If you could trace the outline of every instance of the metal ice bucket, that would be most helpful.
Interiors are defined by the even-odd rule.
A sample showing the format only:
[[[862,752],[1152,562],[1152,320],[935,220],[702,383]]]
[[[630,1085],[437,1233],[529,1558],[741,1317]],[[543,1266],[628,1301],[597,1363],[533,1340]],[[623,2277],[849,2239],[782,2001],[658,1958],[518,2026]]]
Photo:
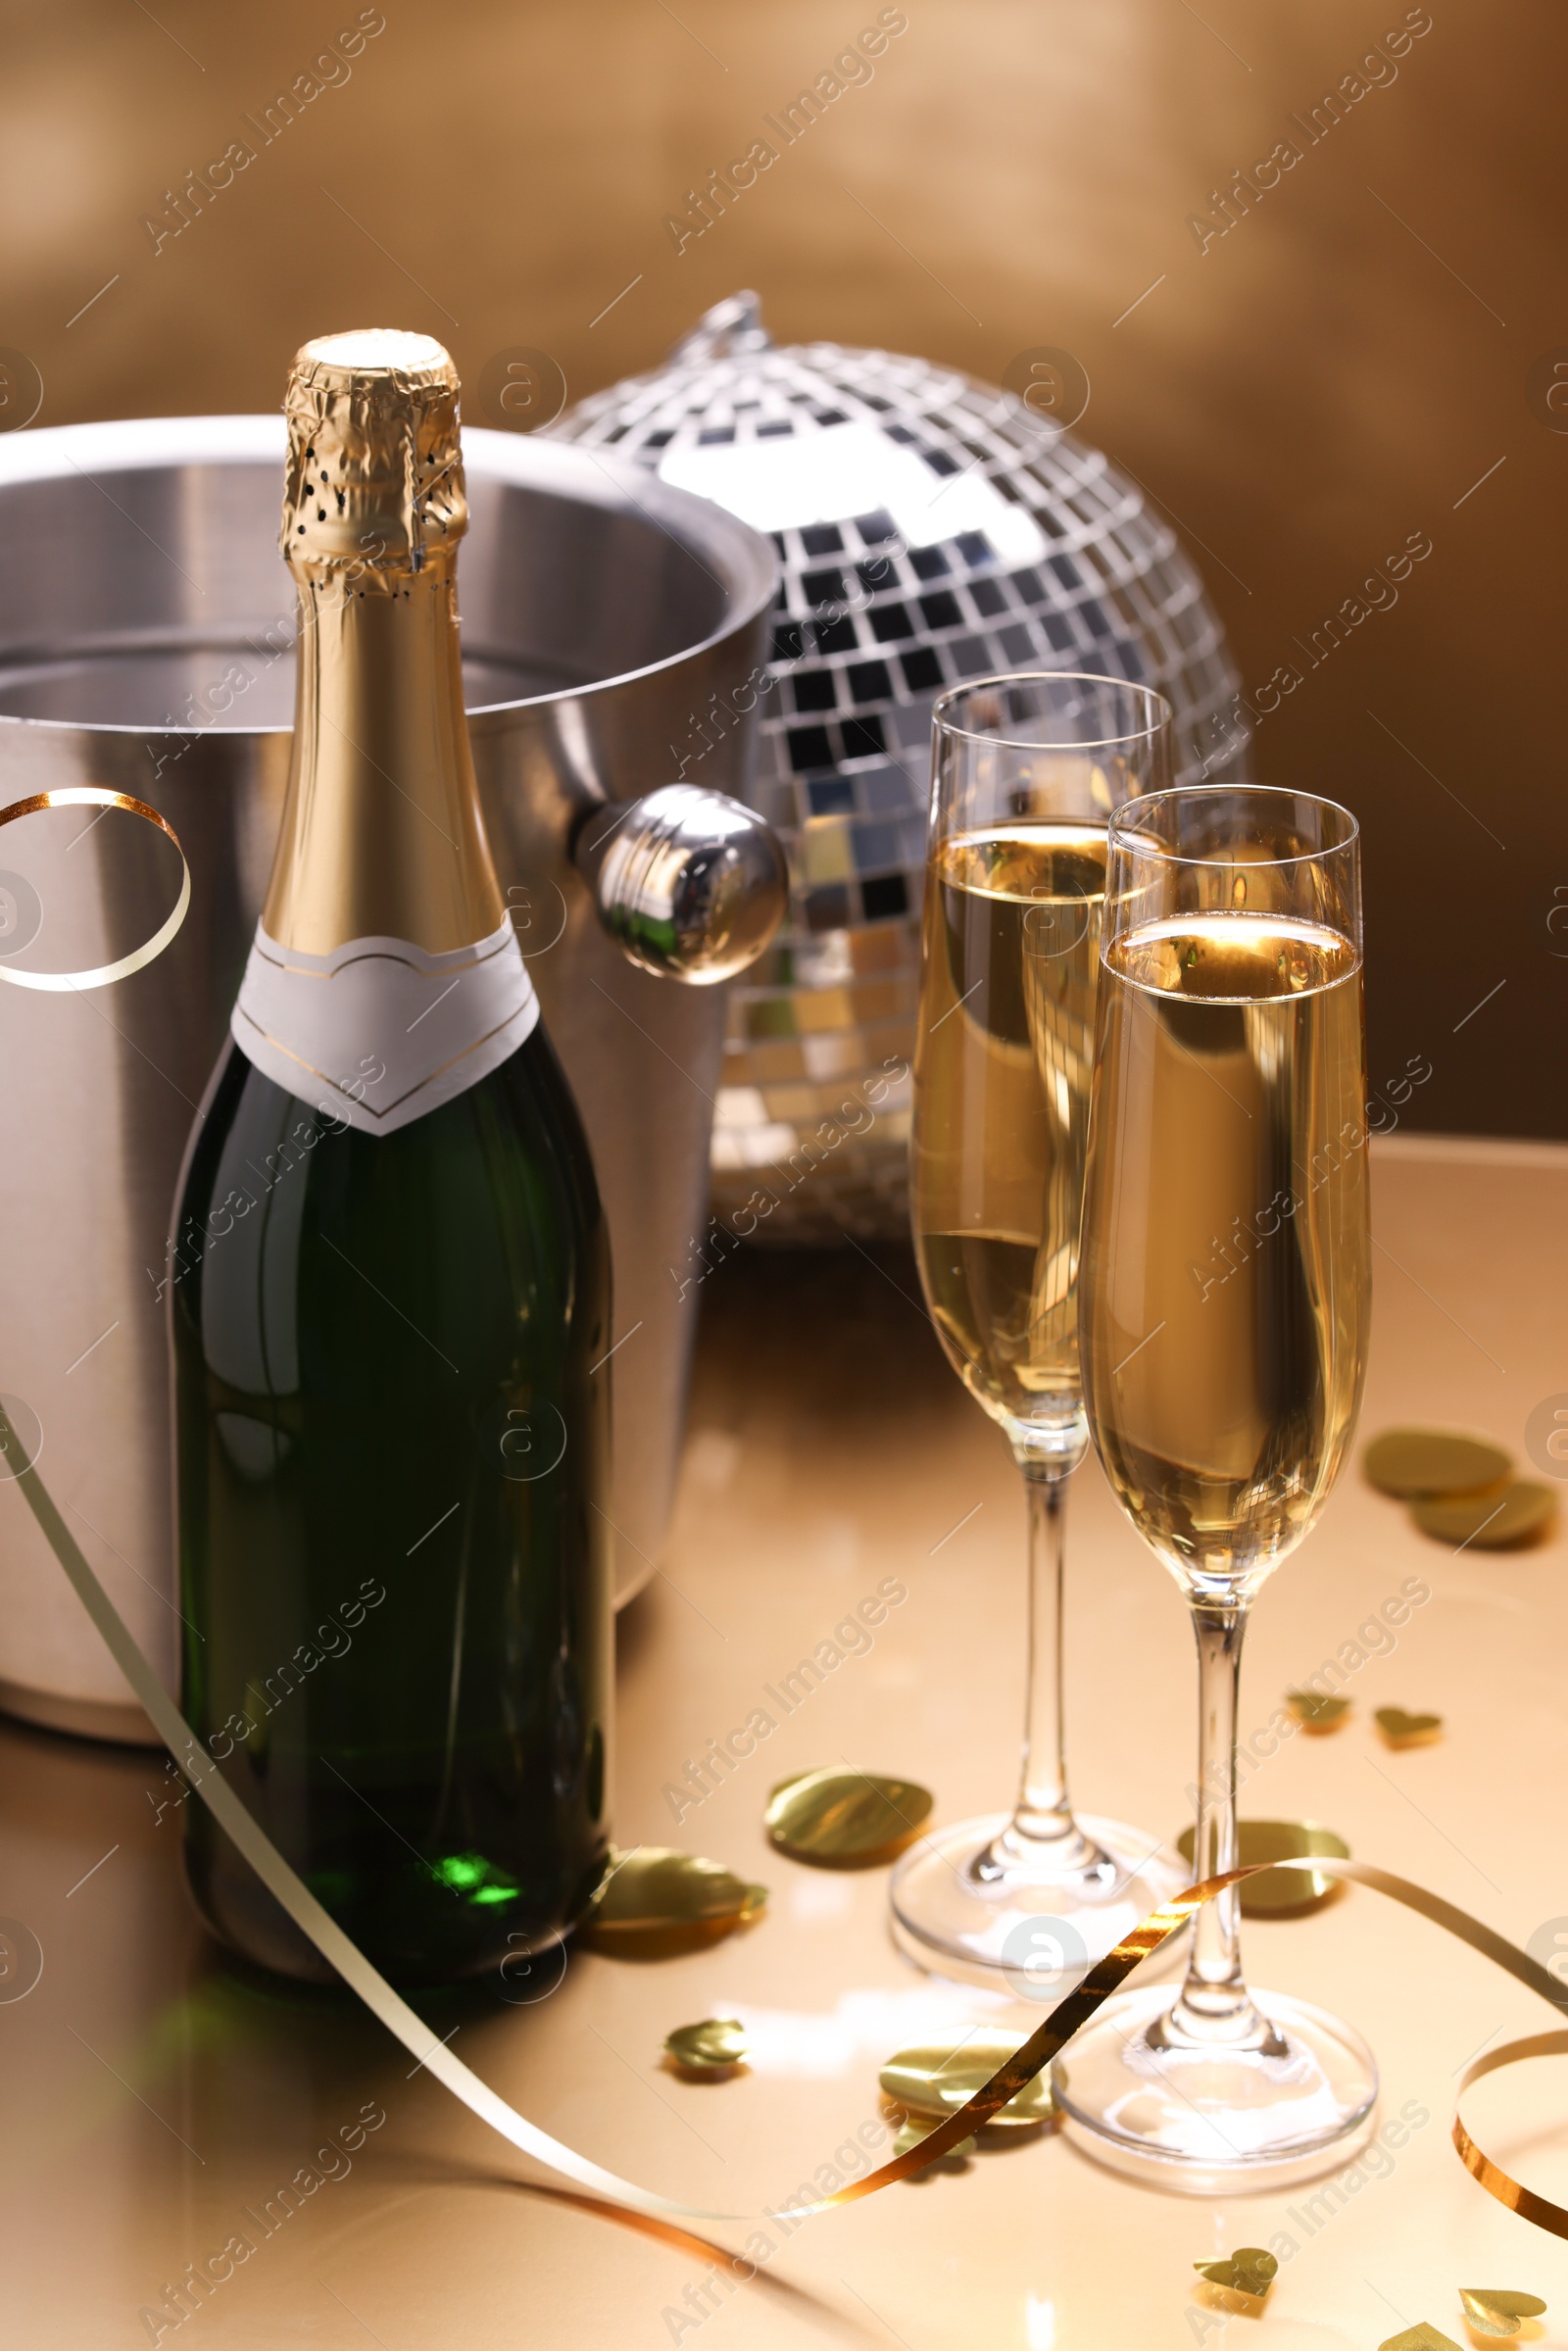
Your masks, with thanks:
[[[222,1040],[270,869],[286,776],[293,695],[293,592],[275,548],[285,439],[281,418],[237,416],[73,426],[0,440],[0,806],[48,787],[92,782],[139,796],[169,817],[190,857],[195,897],[184,930],[159,961],[101,996],[0,991],[0,1392],[21,1401],[42,1430],[40,1472],[141,1642],[172,1677],[175,1633],[164,1309],[158,1299],[181,1150]],[[703,848],[704,796],[671,794],[644,852],[620,857],[622,906],[604,847],[611,810],[665,784],[697,711],[729,712],[696,783],[740,794],[751,750],[746,684],[760,661],[777,570],[768,542],[716,508],[604,455],[506,434],[469,430],[464,438],[471,521],[460,574],[474,755],[500,880],[587,1128],[611,1225],[614,1270],[614,1523],[620,1598],[654,1572],[671,1504],[696,1293],[687,1276],[706,1210],[709,1139],[721,1052],[724,991],[653,976],[691,948],[737,855]],[[35,1529],[23,1497],[0,1482],[0,1707],[59,1728],[135,1739],[148,1728]],[[59,830],[31,965],[99,964],[153,928],[169,904],[164,843],[128,816],[89,828],[56,813],[0,831],[0,952],[24,955],[5,869],[22,866],[21,837],[38,825]],[[752,917],[776,847],[753,818],[717,810],[751,858]]]

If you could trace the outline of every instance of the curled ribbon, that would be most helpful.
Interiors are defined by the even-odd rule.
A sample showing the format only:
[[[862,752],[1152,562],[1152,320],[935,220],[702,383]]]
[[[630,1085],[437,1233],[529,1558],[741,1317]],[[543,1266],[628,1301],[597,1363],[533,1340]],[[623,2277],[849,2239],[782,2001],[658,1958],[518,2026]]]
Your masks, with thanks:
[[[654,2194],[582,2157],[524,2118],[442,2043],[328,1915],[205,1755],[71,1534],[30,1462],[16,1478],[50,1547],[189,1785],[324,1959],[405,2047],[482,2122],[548,2169],[647,2219],[743,2223],[759,2216],[718,2212]],[[1313,1855],[1237,1869],[1189,1887],[1144,1919],[1081,1983],[960,2111],[947,2118],[912,2149],[812,2205],[793,2208],[804,2214],[849,2203],[908,2178],[971,2135],[1042,2071],[1144,1960],[1218,1893],[1267,1869],[1308,1869],[1364,1885],[1444,1928],[1560,2010],[1568,2006],[1568,1995],[1542,1965],[1470,1915],[1417,1886],[1368,1864]],[[1488,2193],[1532,2224],[1568,2240],[1568,2211],[1514,2180],[1475,2144],[1456,2110],[1452,2139],[1466,2167]],[[1508,2042],[1473,2062],[1462,2075],[1458,2096],[1483,2076],[1531,2057],[1568,2053],[1568,2031]],[[0,1403],[0,1451],[14,1459],[22,1448]]]
[[[74,785],[40,792],[0,809],[0,827],[35,812],[72,806],[89,806],[125,810],[151,823],[169,838],[180,857],[183,879],[172,912],[152,936],[130,954],[105,965],[71,973],[46,973],[16,969],[0,958],[0,982],[43,992],[81,992],[102,987],[132,975],[154,960],[173,939],[183,923],[191,899],[191,871],[176,834],[163,815],[138,798],[100,787]]]

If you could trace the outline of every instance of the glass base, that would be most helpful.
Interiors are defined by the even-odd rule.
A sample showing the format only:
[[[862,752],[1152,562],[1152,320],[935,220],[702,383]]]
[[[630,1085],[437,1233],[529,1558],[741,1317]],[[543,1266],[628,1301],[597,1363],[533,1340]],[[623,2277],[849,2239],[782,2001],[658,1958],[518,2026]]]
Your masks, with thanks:
[[[1264,2045],[1235,2049],[1161,2041],[1160,2028],[1171,2007],[1169,1992],[1140,1988],[1114,1997],[1070,2042],[1053,2068],[1053,2083],[1067,2139],[1097,2161],[1145,2182],[1191,2194],[1253,2193],[1281,2189],[1351,2161],[1372,2133],[1378,2086],[1377,2065],[1365,2043],[1348,2026],[1310,2005],[1268,1992],[1253,1995],[1268,2030]]]
[[[1188,1875],[1151,1835],[1115,1822],[1079,1814],[1078,1827],[1097,1850],[1086,1867],[1066,1871],[1025,1858],[1004,1857],[1000,1868],[992,1849],[1010,1828],[1008,1814],[966,1821],[922,1838],[897,1867],[890,1888],[893,1939],[902,1952],[926,1972],[1048,2006],[1064,1997],[1143,1918],[1189,1883]],[[1143,1965],[1142,1974],[1165,1974],[1185,1952],[1185,1929]]]

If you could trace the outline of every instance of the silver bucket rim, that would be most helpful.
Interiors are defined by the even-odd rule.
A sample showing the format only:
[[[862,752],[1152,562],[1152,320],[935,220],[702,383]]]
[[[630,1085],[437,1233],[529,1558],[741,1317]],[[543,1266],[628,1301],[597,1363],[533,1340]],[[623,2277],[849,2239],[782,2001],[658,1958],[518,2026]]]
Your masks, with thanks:
[[[771,543],[715,503],[662,482],[634,460],[474,425],[462,432],[466,461],[483,481],[559,493],[614,513],[634,509],[698,561],[711,557],[728,608],[711,631],[658,661],[607,677],[468,708],[469,721],[624,691],[626,684],[679,669],[700,654],[722,645],[755,622],[776,596],[781,571]],[[0,491],[29,483],[143,471],[164,465],[275,463],[280,482],[288,440],[282,414],[234,414],[92,421],[27,430],[0,441]],[[32,717],[0,711],[0,727],[146,738],[172,730],[136,723]],[[222,726],[214,721],[201,732],[253,738],[289,734],[292,726]],[[701,556],[690,542],[700,536]]]

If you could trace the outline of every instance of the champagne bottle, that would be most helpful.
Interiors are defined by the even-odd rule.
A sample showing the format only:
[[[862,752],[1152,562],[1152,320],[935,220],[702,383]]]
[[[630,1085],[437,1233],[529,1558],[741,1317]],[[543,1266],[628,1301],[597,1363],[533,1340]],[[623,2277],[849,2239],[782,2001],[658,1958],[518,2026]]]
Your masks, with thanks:
[[[300,351],[290,379],[283,549],[299,593],[298,679],[292,764],[272,877],[230,1028],[186,1154],[171,1270],[185,1714],[201,1742],[326,1908],[384,1973],[414,1983],[473,1975],[557,1939],[583,1911],[606,1862],[611,1647],[608,1499],[610,1251],[586,1143],[497,885],[480,813],[463,702],[454,564],[466,517],[452,361],[428,338],[375,331],[320,338]],[[185,1812],[186,1872],[203,1918],[235,1952],[298,1977],[329,1973],[196,1802]]]

